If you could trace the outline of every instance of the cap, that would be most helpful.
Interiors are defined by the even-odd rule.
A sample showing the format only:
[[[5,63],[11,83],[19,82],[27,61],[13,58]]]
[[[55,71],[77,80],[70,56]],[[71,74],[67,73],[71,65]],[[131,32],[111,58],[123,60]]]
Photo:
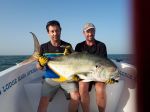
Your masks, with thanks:
[[[84,26],[83,31],[87,31],[89,29],[94,28],[95,30],[95,26],[91,23],[86,23]]]

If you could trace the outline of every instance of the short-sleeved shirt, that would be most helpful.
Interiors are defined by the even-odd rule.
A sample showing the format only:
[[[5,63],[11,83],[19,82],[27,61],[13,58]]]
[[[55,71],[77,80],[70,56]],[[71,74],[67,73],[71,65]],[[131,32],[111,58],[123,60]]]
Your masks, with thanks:
[[[67,98],[69,98],[69,94],[67,93],[71,93],[70,92],[78,90],[77,85],[75,82],[71,82],[67,83],[68,82],[61,83],[53,81],[51,78],[59,78],[59,76],[46,66],[46,70],[44,74],[45,79],[42,85],[42,96],[50,96],[51,98],[55,95],[59,88],[60,88],[65,91],[66,92],[64,92]],[[61,40],[61,43],[59,47],[56,47],[52,45],[50,41],[41,45],[40,50],[40,54],[49,58],[51,58],[49,59],[56,57],[54,56],[58,56],[60,55],[56,53],[64,53],[65,47],[60,47],[63,46],[71,46],[72,48],[71,44]],[[49,52],[50,53],[54,53],[53,57],[51,54],[49,56]]]
[[[86,41],[84,41],[80,43],[77,44],[75,48],[75,51],[80,52],[88,52],[88,53],[103,57],[106,57],[107,59],[107,52],[106,45],[102,42],[95,40],[95,44],[91,46],[88,46],[86,43]]]
[[[50,41],[41,45],[40,52],[41,55],[43,55],[47,53],[64,53],[65,48],[64,47],[60,47],[62,46],[66,46],[70,45],[71,47],[71,44],[61,40],[61,42],[60,46],[59,46],[57,47],[53,46]]]
[[[71,44],[61,40],[60,46],[57,47],[52,45],[50,41],[41,45],[40,50],[40,55],[46,56],[46,57],[50,59],[55,57],[57,56],[64,55],[62,54],[56,54],[52,56],[53,55],[49,53],[64,53],[65,47],[60,47],[63,46],[71,46]],[[46,66],[46,72],[44,74],[44,78],[59,78],[59,76],[50,69],[48,68],[50,67]]]
[[[80,43],[77,44],[75,48],[75,51],[80,52],[86,52],[90,54],[93,54],[98,56],[107,58],[107,52],[106,45],[102,42],[95,40],[95,44],[91,46],[88,46],[86,43],[86,41],[84,41]],[[90,91],[91,91],[92,85],[96,83],[92,81],[91,83],[90,81],[89,90]]]

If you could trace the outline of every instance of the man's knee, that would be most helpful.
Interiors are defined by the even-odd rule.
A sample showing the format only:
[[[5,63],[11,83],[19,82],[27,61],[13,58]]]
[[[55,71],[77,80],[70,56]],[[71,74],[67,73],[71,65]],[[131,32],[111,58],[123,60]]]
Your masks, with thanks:
[[[77,101],[81,100],[80,99],[80,97],[79,92],[75,91],[77,92],[71,92],[70,95],[71,99]]]
[[[101,90],[96,91],[96,97],[97,101],[101,100],[105,100],[106,98],[106,93],[105,89],[101,89]]]
[[[104,89],[106,89],[106,85],[103,83],[96,83],[95,86],[96,92],[100,94],[104,94],[106,90]]]
[[[97,104],[102,103],[100,102],[105,102],[106,98],[106,89],[104,88],[106,88],[105,84],[101,83],[99,83],[95,85],[96,91],[96,98]]]
[[[79,89],[80,95],[85,97],[86,96],[89,94],[89,90],[88,92],[89,88],[89,84],[88,83],[80,82],[79,85]]]

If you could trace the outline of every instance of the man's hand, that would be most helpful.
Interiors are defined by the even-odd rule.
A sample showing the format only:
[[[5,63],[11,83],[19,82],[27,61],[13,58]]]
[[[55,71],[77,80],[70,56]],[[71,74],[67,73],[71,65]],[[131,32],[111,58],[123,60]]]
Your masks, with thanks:
[[[108,80],[104,83],[109,84],[114,84],[115,82],[119,82],[114,79],[110,79]]]
[[[38,60],[38,61],[40,65],[40,66],[44,67],[47,63],[48,62],[48,58],[43,56],[40,56]]]
[[[66,46],[64,51],[64,55],[67,55],[71,54],[72,51],[70,50],[72,49],[71,46]]]
[[[79,81],[80,80],[78,76],[76,75],[75,74],[72,78],[73,81]]]

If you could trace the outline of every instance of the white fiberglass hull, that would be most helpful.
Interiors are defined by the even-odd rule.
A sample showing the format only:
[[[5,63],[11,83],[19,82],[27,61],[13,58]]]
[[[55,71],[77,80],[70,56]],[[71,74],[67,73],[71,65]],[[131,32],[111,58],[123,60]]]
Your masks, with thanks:
[[[37,112],[37,110],[40,98],[41,92],[42,71],[37,70],[35,67],[35,62],[33,62],[26,65],[21,66],[17,65],[1,72],[0,73],[0,106],[1,112]],[[107,85],[106,91],[107,95],[107,99],[106,112],[136,112],[136,82],[135,80],[136,76],[136,71],[134,67],[125,63],[116,62],[114,61],[119,68],[121,72],[121,78],[119,82],[111,85]],[[53,100],[53,101],[49,103],[48,112],[67,112],[68,104],[69,101],[65,98],[64,94],[60,89],[56,95]],[[90,95],[91,101],[90,99],[91,112],[98,112],[96,104],[94,87],[93,86],[91,93],[90,91]],[[79,110],[79,112],[82,112],[81,107],[80,105]]]

